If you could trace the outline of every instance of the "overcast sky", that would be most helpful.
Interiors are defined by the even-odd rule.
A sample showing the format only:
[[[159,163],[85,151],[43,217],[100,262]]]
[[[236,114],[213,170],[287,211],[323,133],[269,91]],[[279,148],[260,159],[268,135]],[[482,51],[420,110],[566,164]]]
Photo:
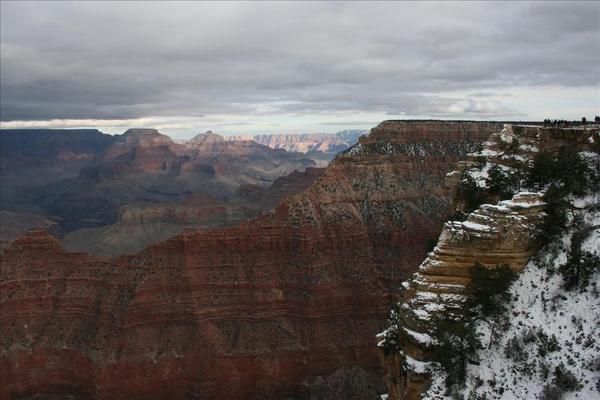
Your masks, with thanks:
[[[425,117],[455,119],[526,119],[594,117],[600,108],[600,2],[419,3],[395,2],[268,3],[58,2],[46,1],[35,3],[1,1],[1,127],[96,127],[108,133],[118,133],[131,126],[155,127],[174,136],[187,137],[209,129],[228,134],[295,132],[333,132],[343,129],[370,128],[384,119]]]

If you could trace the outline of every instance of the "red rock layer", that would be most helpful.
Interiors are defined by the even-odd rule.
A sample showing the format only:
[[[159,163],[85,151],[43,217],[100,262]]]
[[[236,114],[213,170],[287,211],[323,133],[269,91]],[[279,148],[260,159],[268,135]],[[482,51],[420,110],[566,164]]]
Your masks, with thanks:
[[[450,208],[450,193],[444,186],[444,177],[474,144],[500,128],[496,124],[443,122],[423,123],[391,121],[381,124],[355,147],[337,157],[326,171],[306,192],[284,200],[274,211],[239,226],[219,230],[188,232],[149,248],[136,256],[109,260],[63,251],[54,239],[36,231],[13,243],[1,257],[1,398],[47,394],[75,395],[86,398],[275,398],[305,395],[315,378],[354,365],[375,369],[378,363],[374,337],[384,326],[392,288],[414,271],[426,252],[427,240],[437,236]]]

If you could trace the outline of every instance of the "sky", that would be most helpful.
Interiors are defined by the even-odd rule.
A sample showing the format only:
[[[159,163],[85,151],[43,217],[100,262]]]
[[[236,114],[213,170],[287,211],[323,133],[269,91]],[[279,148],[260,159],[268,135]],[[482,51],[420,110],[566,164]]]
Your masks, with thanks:
[[[600,114],[600,2],[377,2],[218,2],[0,2],[0,128],[49,127],[94,127],[108,133],[120,133],[131,127],[150,127],[182,139],[209,130],[230,135],[270,133],[333,132],[345,129],[370,129],[382,120],[408,118],[538,120],[546,117],[572,119]]]

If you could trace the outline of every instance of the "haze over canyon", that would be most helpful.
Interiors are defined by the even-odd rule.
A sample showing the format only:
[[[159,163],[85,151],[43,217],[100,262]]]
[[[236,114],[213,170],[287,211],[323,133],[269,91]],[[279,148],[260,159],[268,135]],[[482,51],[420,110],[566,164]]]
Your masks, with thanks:
[[[590,400],[600,398],[600,3],[596,1],[510,2],[369,2],[3,1],[0,11],[0,400],[82,399],[329,400]]]

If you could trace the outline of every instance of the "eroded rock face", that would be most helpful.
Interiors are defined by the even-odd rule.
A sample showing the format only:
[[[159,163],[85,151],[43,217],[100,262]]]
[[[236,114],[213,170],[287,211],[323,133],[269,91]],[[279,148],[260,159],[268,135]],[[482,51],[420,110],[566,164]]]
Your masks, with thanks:
[[[113,260],[63,251],[55,240],[36,231],[13,243],[1,257],[2,272],[1,289],[2,385],[0,397],[56,394],[95,398],[254,398],[309,397],[315,387],[325,394],[328,380],[353,387],[379,365],[372,337],[384,327],[391,291],[410,275],[426,253],[427,240],[437,236],[450,209],[452,189],[444,186],[445,177],[459,159],[499,128],[495,123],[427,123],[391,121],[381,124],[356,146],[337,158],[306,192],[287,198],[271,212],[234,228],[189,232],[152,246],[137,255]],[[347,379],[331,374],[340,369],[357,366],[368,372],[352,372]],[[327,377],[314,386],[318,376]]]
[[[0,363],[0,399],[60,396],[74,396],[78,398],[94,398],[96,391],[96,362],[104,357],[104,349],[112,348],[118,339],[115,335],[118,314],[127,303],[127,293],[135,286],[137,270],[127,264],[119,264],[80,253],[68,253],[63,250],[57,239],[40,230],[35,230],[12,242],[0,257],[0,340],[2,351]]]
[[[468,295],[466,286],[471,282],[470,269],[477,263],[489,268],[507,265],[519,273],[539,248],[538,229],[544,211],[543,193],[519,192],[510,200],[501,201],[496,204],[484,204],[470,214],[465,221],[449,221],[445,223],[435,248],[428,255],[411,278],[402,285],[394,324],[378,335],[381,364],[384,371],[389,400],[419,400],[431,385],[431,372],[435,369],[430,357],[433,340],[430,333],[435,331],[436,318],[460,320],[462,307]],[[556,151],[565,145],[575,146],[582,151],[587,150],[600,138],[600,130],[596,127],[574,128],[547,128],[539,126],[507,125],[484,142],[483,149],[469,155],[466,161],[458,162],[457,169],[446,176],[446,184],[450,187],[456,187],[466,171],[479,186],[493,165],[506,171],[520,163],[531,162],[538,151]],[[473,168],[477,163],[481,163],[480,167]]]
[[[501,202],[497,205],[484,205],[470,215],[465,222],[451,221],[446,223],[435,248],[420,266],[418,271],[403,286],[400,303],[398,331],[394,333],[394,338],[387,337],[388,343],[395,340],[397,344],[392,352],[382,346],[380,352],[385,369],[386,381],[391,399],[420,399],[429,384],[428,351],[432,340],[428,333],[433,332],[434,315],[459,315],[462,303],[466,300],[467,285],[471,282],[470,270],[477,262],[491,269],[499,265],[507,265],[516,271],[521,271],[537,250],[536,227],[542,214],[544,204],[540,193],[520,193],[509,200]]]

